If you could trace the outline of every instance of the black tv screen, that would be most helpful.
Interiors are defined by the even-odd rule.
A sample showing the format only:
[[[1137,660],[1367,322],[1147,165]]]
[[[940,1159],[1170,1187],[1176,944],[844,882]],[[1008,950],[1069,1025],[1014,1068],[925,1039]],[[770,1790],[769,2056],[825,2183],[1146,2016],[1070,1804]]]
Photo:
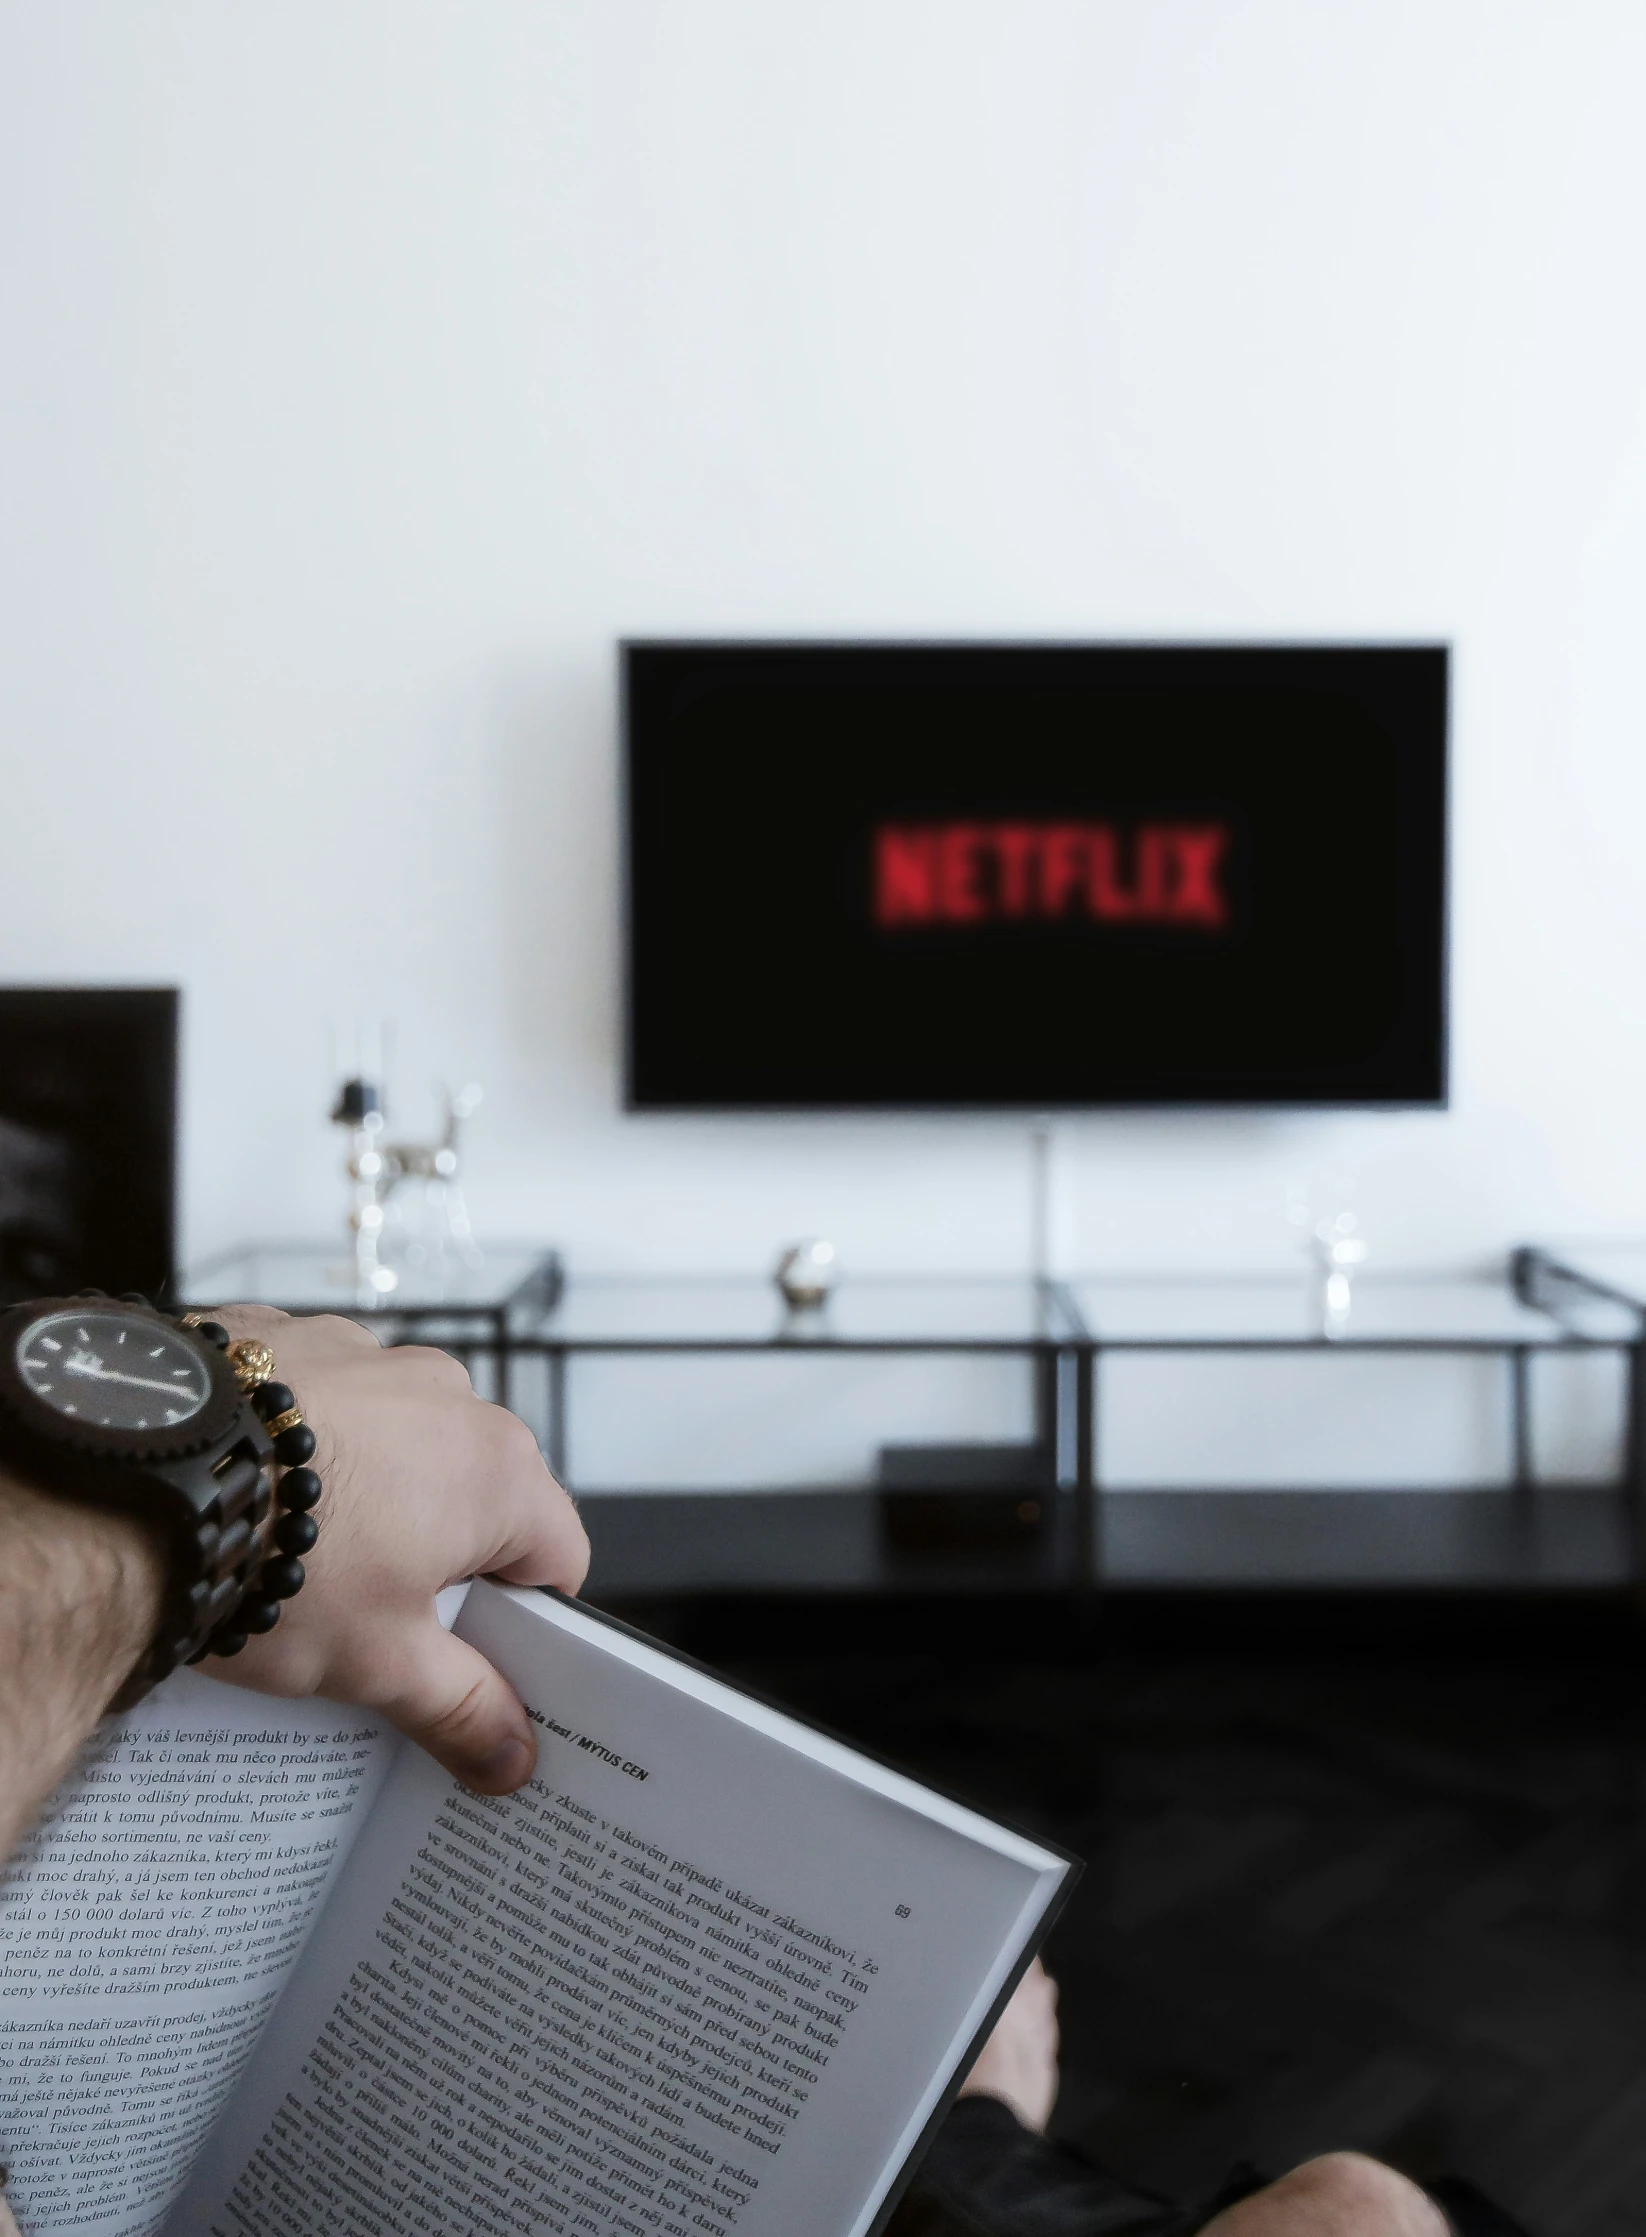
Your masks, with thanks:
[[[627,1099],[637,1109],[1433,1104],[1444,1101],[1448,654],[1444,647],[876,645],[643,642],[624,647],[628,936]]]
[[[0,987],[0,1305],[95,1286],[116,1295],[132,1290],[163,1300],[173,1280],[178,996],[171,988]]]

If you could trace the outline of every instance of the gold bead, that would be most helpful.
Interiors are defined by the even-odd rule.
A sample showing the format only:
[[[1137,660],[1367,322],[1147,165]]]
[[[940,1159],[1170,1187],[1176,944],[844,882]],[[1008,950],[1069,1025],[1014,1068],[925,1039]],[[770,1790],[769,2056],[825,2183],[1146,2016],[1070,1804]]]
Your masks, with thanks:
[[[300,1408],[294,1406],[271,1419],[264,1424],[265,1430],[271,1438],[278,1438],[285,1430],[303,1424],[304,1417]]]
[[[243,1339],[233,1343],[227,1348],[226,1357],[233,1368],[242,1393],[249,1393],[271,1377],[274,1371],[274,1358],[268,1346],[251,1339]]]

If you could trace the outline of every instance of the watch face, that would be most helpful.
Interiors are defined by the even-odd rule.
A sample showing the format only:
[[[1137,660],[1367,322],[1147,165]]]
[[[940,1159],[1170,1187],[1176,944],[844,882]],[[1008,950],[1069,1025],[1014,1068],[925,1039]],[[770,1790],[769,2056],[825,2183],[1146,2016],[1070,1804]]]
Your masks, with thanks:
[[[186,1336],[157,1322],[103,1309],[56,1311],[31,1322],[16,1342],[16,1367],[26,1386],[41,1403],[74,1422],[116,1431],[168,1430],[186,1423],[202,1411],[213,1391],[209,1368],[200,1350]]]

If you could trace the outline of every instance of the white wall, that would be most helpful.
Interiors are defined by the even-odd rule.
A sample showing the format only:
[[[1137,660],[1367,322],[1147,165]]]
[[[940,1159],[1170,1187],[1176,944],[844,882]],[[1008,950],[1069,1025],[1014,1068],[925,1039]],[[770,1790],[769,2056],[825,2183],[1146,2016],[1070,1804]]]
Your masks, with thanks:
[[[581,1266],[756,1266],[795,1231],[826,1231],[854,1267],[1019,1266],[1027,1243],[1025,1130],[1004,1120],[633,1120],[617,1110],[614,642],[624,632],[1435,637],[1456,642],[1455,1107],[1445,1116],[1085,1118],[1065,1127],[1058,1230],[1069,1264],[1286,1264],[1286,1189],[1351,1187],[1383,1265],[1483,1264],[1520,1235],[1646,1226],[1646,882],[1638,867],[1646,810],[1646,295],[1639,283],[1646,17],[1633,0],[1008,0],[691,0],[3,1],[0,7],[0,738],[6,769],[0,976],[181,981],[188,991],[186,1228],[193,1254],[245,1234],[322,1230],[338,1211],[329,1032],[363,1013],[397,1020],[405,1118],[420,1119],[435,1070],[485,1081],[472,1191],[482,1227],[559,1238]]]

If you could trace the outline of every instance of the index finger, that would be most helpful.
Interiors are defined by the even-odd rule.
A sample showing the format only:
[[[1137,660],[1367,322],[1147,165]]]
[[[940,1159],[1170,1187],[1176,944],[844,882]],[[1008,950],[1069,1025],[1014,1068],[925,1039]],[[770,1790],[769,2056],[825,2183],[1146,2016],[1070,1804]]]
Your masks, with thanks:
[[[549,1585],[575,1595],[587,1575],[590,1545],[572,1500],[549,1471],[530,1429],[516,1415],[477,1399],[475,1405],[480,1416],[479,1465],[485,1474],[487,1497],[483,1547],[476,1549],[473,1571],[525,1586]]]

